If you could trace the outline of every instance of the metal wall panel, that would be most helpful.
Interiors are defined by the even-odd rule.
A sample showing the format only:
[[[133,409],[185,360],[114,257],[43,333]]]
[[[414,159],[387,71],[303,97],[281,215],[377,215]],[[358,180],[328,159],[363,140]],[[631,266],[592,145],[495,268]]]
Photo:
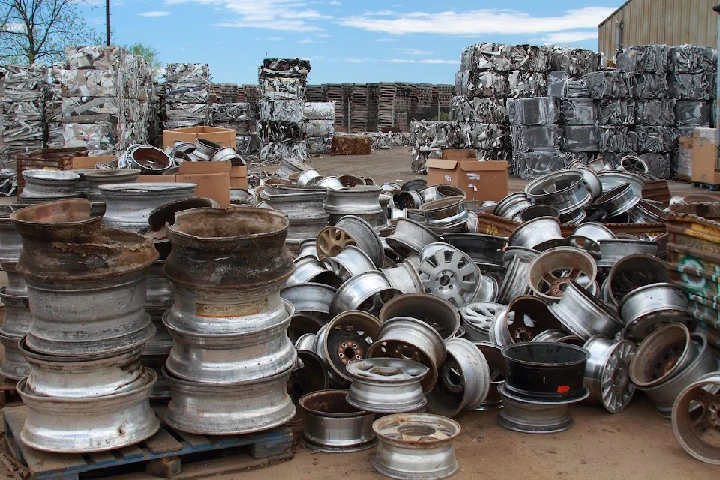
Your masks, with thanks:
[[[717,44],[717,16],[711,9],[717,0],[629,0],[599,26],[598,37],[598,48],[608,60],[614,58],[618,46],[616,40],[616,22],[624,23],[622,47],[638,45],[658,44],[677,45],[688,44],[706,46],[715,48]]]

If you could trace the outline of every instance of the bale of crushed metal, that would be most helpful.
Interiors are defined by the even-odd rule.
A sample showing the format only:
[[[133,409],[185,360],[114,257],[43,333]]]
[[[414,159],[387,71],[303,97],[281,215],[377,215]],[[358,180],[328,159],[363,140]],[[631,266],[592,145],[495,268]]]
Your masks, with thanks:
[[[663,74],[668,70],[669,50],[668,46],[664,45],[641,45],[627,48],[617,55],[616,64],[619,69],[626,72],[639,73],[643,72]]]
[[[636,125],[634,129],[637,137],[636,151],[642,153],[665,153],[673,150],[677,139],[677,132],[675,128],[668,126],[646,126]]]
[[[563,128],[563,134],[562,147],[563,151],[574,152],[595,152],[599,150],[599,130],[597,126],[593,125],[568,125]]]
[[[676,125],[684,127],[710,127],[711,111],[710,104],[705,101],[693,101],[677,101],[675,104],[675,111]]]
[[[559,123],[560,117],[560,111],[558,102],[555,98],[549,97],[537,97],[535,98],[512,98],[507,100],[507,109],[509,120],[512,125],[546,125]]]
[[[597,107],[593,99],[587,98],[569,98],[561,101],[561,121],[566,125],[596,125],[599,119]]]
[[[650,175],[659,179],[666,179],[670,178],[672,172],[671,165],[672,153],[643,153],[638,156],[648,165],[648,172]]]
[[[564,98],[566,85],[569,79],[569,75],[563,71],[553,71],[548,74],[547,81],[547,94],[549,97],[560,98]]]
[[[527,152],[539,150],[544,150],[559,149],[562,141],[562,129],[557,125],[548,125],[544,126],[512,126],[512,144],[514,152]]]
[[[635,123],[638,125],[662,125],[667,126],[674,125],[676,121],[674,100],[663,99],[661,100],[649,100],[636,102],[636,118]]]
[[[669,49],[669,71],[677,73],[688,73],[693,74],[714,71],[716,70],[716,62],[711,48],[703,46],[685,45],[680,46],[671,46]]]
[[[551,52],[549,48],[544,46],[524,45],[514,45],[494,43],[478,43],[464,49],[461,55],[461,67],[463,71],[482,70],[491,70],[499,72],[509,72],[515,70],[521,70],[529,72],[549,72],[551,65]]]
[[[602,99],[598,102],[598,117],[600,125],[632,125],[635,121],[636,104],[634,100],[622,99],[615,99],[608,98]]]
[[[505,98],[469,98],[462,96],[455,96],[451,98],[450,111],[450,118],[455,121],[464,122],[493,123],[502,124],[507,122],[507,114]]]
[[[517,152],[513,154],[512,168],[515,175],[528,180],[537,178],[546,174],[561,170],[566,166],[569,159],[568,155],[557,150],[550,150],[546,151],[522,152]]]
[[[471,98],[475,97],[486,98],[496,98],[507,97],[510,93],[507,74],[490,71],[461,71],[456,74],[456,91],[462,95]]]
[[[516,98],[522,98],[543,97],[547,95],[547,74],[538,72],[530,72],[517,70],[508,73],[508,84],[509,92],[508,96]]]
[[[551,66],[553,70],[564,72],[571,76],[581,76],[598,70],[600,63],[600,55],[590,50],[568,47],[552,46]]]
[[[595,99],[612,98],[632,98],[634,90],[634,75],[625,72],[614,70],[595,72],[589,74],[584,77],[585,82],[589,90],[589,96]]]
[[[631,131],[629,127],[623,126],[601,126],[599,129],[599,151],[611,153],[627,153],[636,151],[637,140],[637,136],[635,132]]]
[[[357,135],[334,135],[332,142],[332,155],[370,155],[372,148],[372,140],[369,136]]]
[[[458,125],[460,137],[460,143],[459,148],[470,149],[492,150],[508,148],[509,144],[509,129],[504,125],[479,123],[473,122],[466,123],[461,121]]]
[[[662,99],[667,97],[669,92],[669,88],[666,74],[642,73],[635,75],[634,83],[634,93],[636,98],[645,100],[652,99]]]
[[[668,74],[669,93],[672,98],[683,100],[708,100],[713,98],[715,89],[714,76],[710,73],[705,72],[698,74],[690,74],[672,73]]]

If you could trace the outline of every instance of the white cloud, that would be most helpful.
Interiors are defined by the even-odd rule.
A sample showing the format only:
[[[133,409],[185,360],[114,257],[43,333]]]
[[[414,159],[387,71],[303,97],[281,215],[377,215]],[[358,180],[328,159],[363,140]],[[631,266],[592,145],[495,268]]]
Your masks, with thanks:
[[[309,8],[306,2],[299,0],[165,0],[165,4],[185,4],[192,3],[216,7],[228,12],[227,19],[214,25],[222,27],[253,28],[285,31],[308,32],[320,31],[321,29],[316,23],[322,20],[327,20],[333,18],[322,14],[316,10]]]
[[[394,38],[382,37],[383,38],[378,38],[373,41],[377,42],[394,42],[398,39]]]
[[[418,49],[408,48],[394,48],[393,50],[401,54],[415,56],[420,56],[429,55],[433,53],[433,52]]]
[[[595,31],[569,31],[553,33],[541,38],[541,41],[552,44],[570,44],[583,41],[597,39],[598,33],[595,29]]]
[[[327,3],[330,5],[337,6],[341,5],[341,2],[339,1],[331,1]]]
[[[317,40],[310,38],[305,38],[300,40],[296,43],[303,44],[314,44],[325,43],[325,42]]]
[[[255,40],[259,41],[276,42],[283,41],[285,37],[276,36],[273,36],[269,37],[256,37]]]
[[[140,16],[148,18],[155,18],[166,17],[170,15],[172,13],[169,11],[147,11],[149,12],[144,12],[137,14]]]
[[[581,9],[569,10],[558,16],[534,16],[521,11],[506,9],[486,9],[461,12],[449,11],[434,13],[424,12],[402,13],[383,11],[340,19],[338,23],[343,26],[398,35],[417,33],[453,35],[508,34],[518,35],[554,33],[587,28],[596,28],[599,23],[614,12],[615,8],[597,7],[586,7]],[[379,15],[387,18],[377,18]]]

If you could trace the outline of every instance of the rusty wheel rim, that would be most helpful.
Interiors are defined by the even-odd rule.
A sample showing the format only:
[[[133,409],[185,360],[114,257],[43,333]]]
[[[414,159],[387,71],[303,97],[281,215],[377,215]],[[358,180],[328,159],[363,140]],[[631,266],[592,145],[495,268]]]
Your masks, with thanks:
[[[335,227],[326,227],[318,234],[316,246],[318,257],[321,261],[328,257],[333,257],[340,253],[346,246],[356,246],[356,241],[346,232],[342,229]]]

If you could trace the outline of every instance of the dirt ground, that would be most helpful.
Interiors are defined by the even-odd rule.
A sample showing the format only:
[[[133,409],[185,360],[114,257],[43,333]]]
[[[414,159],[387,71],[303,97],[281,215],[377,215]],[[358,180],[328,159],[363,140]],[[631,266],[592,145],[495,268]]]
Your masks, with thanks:
[[[720,467],[706,465],[688,456],[674,438],[671,423],[655,413],[652,403],[644,394],[638,392],[628,409],[617,415],[608,414],[599,406],[577,405],[570,408],[576,424],[568,432],[551,435],[528,435],[504,430],[494,421],[498,412],[466,412],[457,419],[463,429],[455,444],[461,470],[453,479],[584,479],[609,480],[662,478],[669,479],[717,480],[720,476]],[[373,450],[349,454],[334,454],[316,453],[299,446],[293,459],[256,470],[211,477],[220,479],[267,480],[299,479],[326,480],[348,479],[357,480],[384,478],[374,472],[371,465]],[[373,177],[378,182],[422,178],[411,173],[409,149],[398,148],[390,151],[381,151],[369,156],[312,158],[308,162],[323,174],[361,174]],[[672,194],[709,193],[686,184],[673,182],[671,188]],[[510,191],[520,190],[526,182],[519,179],[510,179]],[[127,478],[150,478],[144,474]],[[215,462],[208,462],[204,467],[211,468]]]

